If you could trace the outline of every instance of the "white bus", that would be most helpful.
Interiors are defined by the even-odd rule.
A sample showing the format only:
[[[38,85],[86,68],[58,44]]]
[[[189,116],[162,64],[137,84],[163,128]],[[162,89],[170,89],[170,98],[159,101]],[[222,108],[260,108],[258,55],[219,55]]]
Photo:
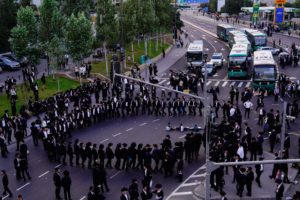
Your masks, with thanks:
[[[192,44],[191,42],[188,48],[186,53],[187,61],[187,67],[190,68],[196,66],[198,68],[203,66],[203,41],[201,40],[197,40],[199,41],[194,41]]]

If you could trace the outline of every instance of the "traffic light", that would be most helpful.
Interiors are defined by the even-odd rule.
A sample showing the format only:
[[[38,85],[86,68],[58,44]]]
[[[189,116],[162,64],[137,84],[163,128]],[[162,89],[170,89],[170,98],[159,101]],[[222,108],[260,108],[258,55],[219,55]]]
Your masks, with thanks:
[[[121,51],[123,52],[120,52],[120,57],[121,59],[119,60],[124,61],[125,59],[125,52]]]

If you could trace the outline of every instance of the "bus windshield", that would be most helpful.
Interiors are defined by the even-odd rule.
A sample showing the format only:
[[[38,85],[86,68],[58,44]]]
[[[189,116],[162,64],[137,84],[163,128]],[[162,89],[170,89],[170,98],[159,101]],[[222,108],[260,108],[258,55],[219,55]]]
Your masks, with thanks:
[[[229,64],[231,68],[237,68],[246,67],[246,56],[232,56],[234,57],[229,57]]]
[[[192,52],[187,52],[187,62],[201,62],[202,60],[202,52],[194,52],[190,53]]]
[[[255,45],[264,45],[266,41],[266,37],[264,36],[258,36],[254,37],[255,39]]]
[[[233,29],[226,29],[226,35],[229,35],[229,31],[232,31],[236,29],[231,28]]]
[[[265,65],[263,66],[255,66],[254,69],[254,81],[275,81],[275,67],[271,65]]]

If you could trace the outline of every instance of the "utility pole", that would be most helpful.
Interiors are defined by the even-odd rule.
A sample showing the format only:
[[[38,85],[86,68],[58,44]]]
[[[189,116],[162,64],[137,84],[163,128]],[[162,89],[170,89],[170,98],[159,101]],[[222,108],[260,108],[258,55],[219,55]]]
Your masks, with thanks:
[[[283,113],[282,130],[280,140],[281,138],[281,142],[280,155],[279,154],[281,161],[282,159],[282,153],[284,149],[285,128],[286,118],[286,113],[287,103],[285,100],[284,104]],[[279,170],[279,179],[281,179],[281,176],[282,172],[283,171]]]
[[[175,23],[174,26],[174,39],[176,40],[177,39],[177,35],[176,30],[177,32],[176,23],[176,14],[177,10],[176,6],[177,8],[176,3],[177,0],[175,0],[175,4],[174,11],[175,9],[174,23]]]

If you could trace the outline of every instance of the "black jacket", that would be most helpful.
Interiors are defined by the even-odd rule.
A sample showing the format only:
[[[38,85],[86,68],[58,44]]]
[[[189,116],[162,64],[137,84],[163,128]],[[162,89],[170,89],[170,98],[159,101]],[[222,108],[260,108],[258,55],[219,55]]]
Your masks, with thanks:
[[[62,179],[62,183],[61,183],[63,188],[66,189],[70,189],[71,185],[72,182],[70,177],[68,176],[64,176]]]
[[[53,177],[54,185],[57,187],[61,187],[62,183],[61,179],[59,175],[60,174],[54,173]]]

